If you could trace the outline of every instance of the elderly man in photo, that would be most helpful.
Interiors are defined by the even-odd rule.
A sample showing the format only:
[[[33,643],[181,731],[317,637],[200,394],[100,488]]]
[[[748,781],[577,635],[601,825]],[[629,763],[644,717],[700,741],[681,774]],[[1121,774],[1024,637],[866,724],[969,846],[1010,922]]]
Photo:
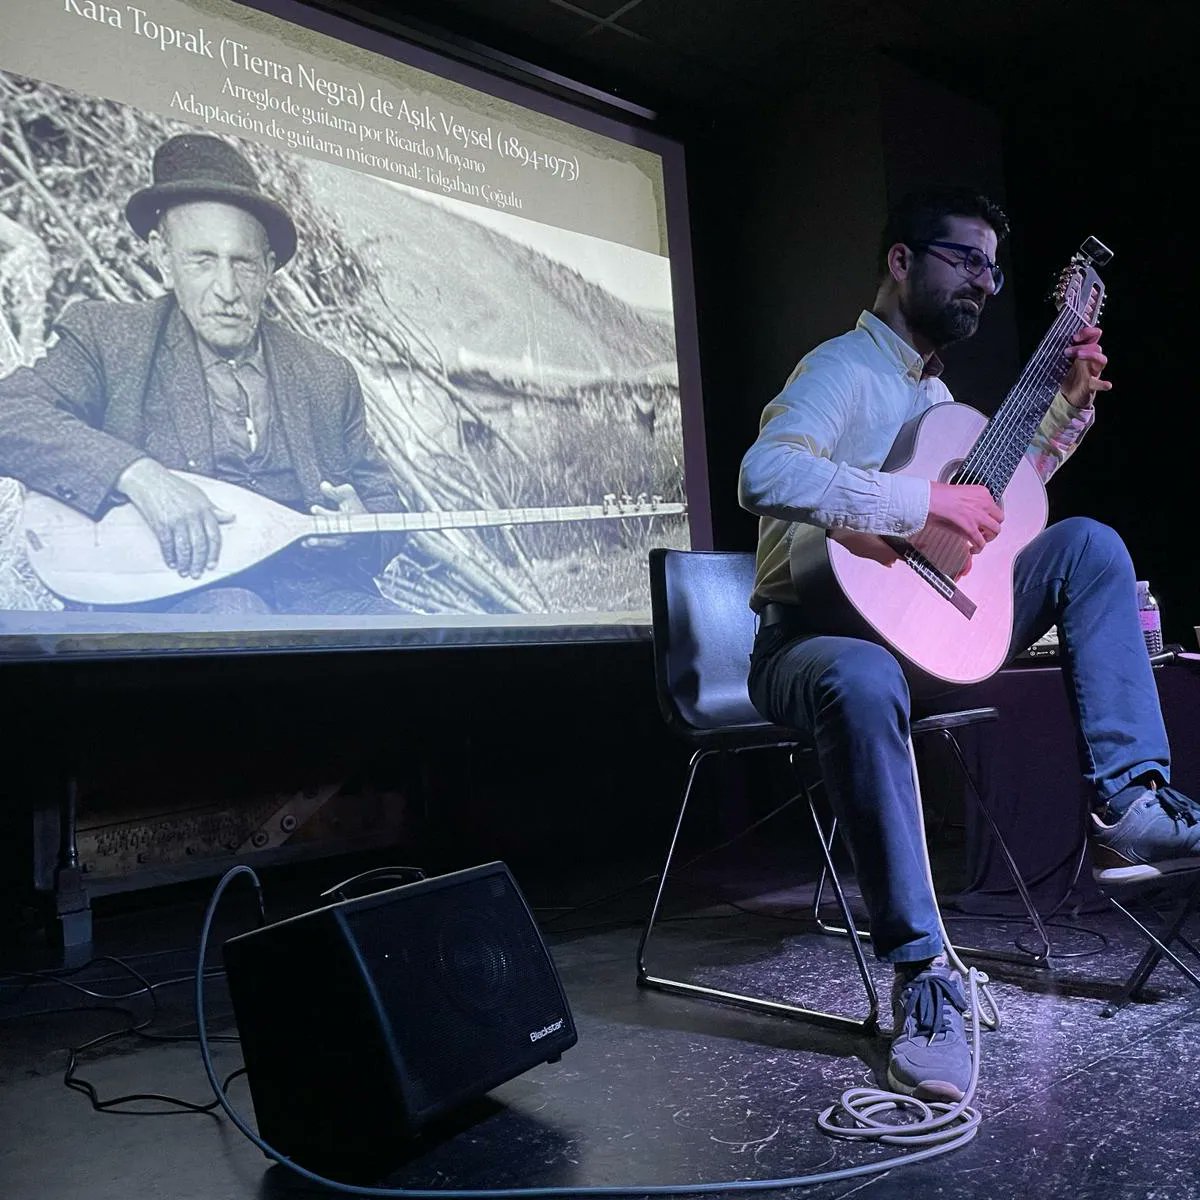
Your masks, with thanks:
[[[203,587],[203,578],[220,560],[223,527],[237,517],[216,507],[202,490],[173,472],[180,470],[232,482],[299,511],[393,511],[401,507],[392,474],[366,432],[362,392],[355,370],[345,358],[261,315],[270,278],[296,252],[296,227],[286,209],[262,191],[250,162],[231,144],[206,134],[184,134],[168,139],[154,155],[152,185],[133,194],[124,210],[130,226],[146,243],[168,294],[145,303],[90,301],[69,306],[54,325],[58,340],[45,358],[0,380],[0,471],[97,519],[114,504],[130,502],[157,536],[166,566],[201,585],[184,596],[154,604],[170,612],[395,613],[373,580],[383,565],[380,537],[369,536],[295,545],[256,567]]]

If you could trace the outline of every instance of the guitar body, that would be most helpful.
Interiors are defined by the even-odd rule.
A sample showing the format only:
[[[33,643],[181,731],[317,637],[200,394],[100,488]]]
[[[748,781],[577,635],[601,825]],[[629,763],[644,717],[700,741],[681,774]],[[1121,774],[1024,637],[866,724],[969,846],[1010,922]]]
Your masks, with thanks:
[[[1022,458],[1001,499],[1005,516],[998,536],[970,560],[970,571],[958,579],[957,588],[975,608],[971,615],[945,598],[902,559],[888,565],[853,553],[833,537],[807,539],[794,543],[791,570],[802,608],[829,614],[829,631],[867,637],[894,651],[905,666],[945,683],[966,684],[989,678],[1007,659],[1013,630],[1013,568],[1016,557],[1045,527],[1048,511],[1045,487],[1030,461]],[[883,469],[893,473],[949,483],[989,422],[981,412],[963,403],[945,403],[934,406],[903,432]]]
[[[30,491],[25,498],[22,517],[25,546],[31,565],[46,586],[64,599],[85,604],[126,605],[176,596],[216,583],[254,565],[313,530],[311,518],[234,484],[181,471],[175,473],[204,491],[218,508],[235,515],[235,521],[221,525],[221,548],[218,564],[197,578],[183,577],[166,564],[157,538],[132,503],[114,506],[98,522],[48,496]]]

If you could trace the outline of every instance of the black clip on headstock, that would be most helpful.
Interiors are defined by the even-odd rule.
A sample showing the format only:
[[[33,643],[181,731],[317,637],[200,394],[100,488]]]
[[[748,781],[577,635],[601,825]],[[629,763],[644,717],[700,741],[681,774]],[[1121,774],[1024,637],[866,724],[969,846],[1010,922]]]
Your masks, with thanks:
[[[1113,257],[1113,251],[1093,236],[1089,236],[1081,246],[1079,254],[1086,258],[1091,264],[1097,267],[1102,267],[1108,264]]]

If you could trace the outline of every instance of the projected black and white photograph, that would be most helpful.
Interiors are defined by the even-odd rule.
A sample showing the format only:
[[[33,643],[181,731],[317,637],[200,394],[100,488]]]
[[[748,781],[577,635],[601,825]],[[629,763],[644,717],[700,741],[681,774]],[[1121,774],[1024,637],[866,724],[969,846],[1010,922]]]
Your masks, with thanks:
[[[8,72],[0,72],[0,611],[6,632],[21,630],[21,614],[80,614],[145,615],[149,629],[192,628],[205,619],[252,631],[280,616],[396,620],[443,615],[480,623],[638,621],[649,609],[645,562],[650,546],[689,546],[680,402],[669,259],[460,199],[451,185],[428,191]]]

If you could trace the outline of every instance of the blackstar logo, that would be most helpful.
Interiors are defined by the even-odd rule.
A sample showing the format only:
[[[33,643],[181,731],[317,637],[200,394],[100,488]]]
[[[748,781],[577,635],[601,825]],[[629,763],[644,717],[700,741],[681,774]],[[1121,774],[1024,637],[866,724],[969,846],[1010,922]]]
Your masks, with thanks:
[[[531,1043],[539,1040],[550,1034],[563,1028],[565,1022],[561,1017],[560,1019],[538,1030],[531,1031],[529,1035]]]

